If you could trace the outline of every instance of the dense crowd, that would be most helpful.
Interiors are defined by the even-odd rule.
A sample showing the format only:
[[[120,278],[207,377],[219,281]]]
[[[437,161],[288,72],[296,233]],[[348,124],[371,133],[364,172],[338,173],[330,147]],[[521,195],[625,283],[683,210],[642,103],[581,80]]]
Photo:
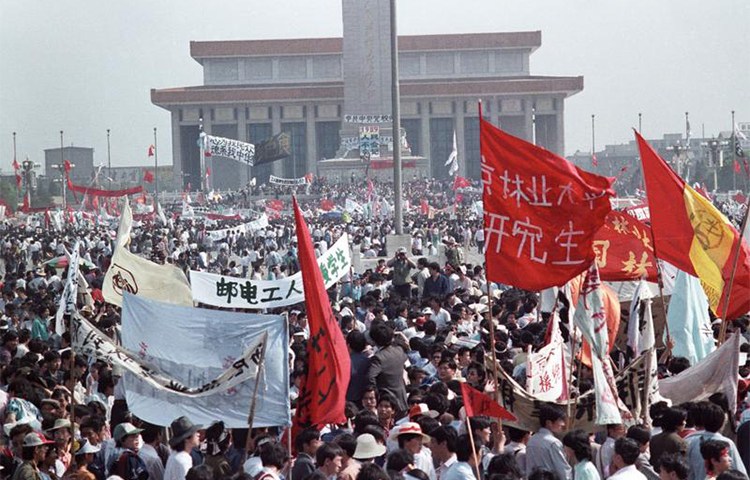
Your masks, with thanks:
[[[387,208],[329,216],[319,209],[320,198],[328,198],[344,211],[347,199],[363,204],[393,197],[390,185],[380,183],[332,185],[318,179],[312,190],[317,197],[302,202],[318,256],[347,232],[351,248],[366,262],[360,273],[347,272],[328,293],[350,353],[351,379],[346,391],[346,423],[303,430],[295,435],[291,452],[282,428],[227,429],[219,417],[212,425],[196,425],[183,415],[169,425],[150,425],[129,411],[119,371],[102,361],[75,353],[68,332],[58,335],[55,315],[66,277],[64,258],[80,239],[81,268],[89,290],[79,298],[81,313],[115,341],[120,337],[120,309],[104,302],[101,283],[111,261],[117,224],[68,223],[58,232],[40,221],[4,222],[0,235],[1,292],[0,409],[4,421],[0,476],[17,480],[83,479],[168,480],[330,479],[529,480],[651,480],[746,479],[750,463],[750,363],[740,364],[737,411],[730,411],[728,398],[718,391],[706,400],[673,405],[661,401],[650,406],[650,423],[602,425],[596,432],[572,428],[568,412],[554,404],[538,404],[538,428],[529,432],[480,415],[466,420],[461,383],[492,396],[498,384],[490,360],[490,322],[493,326],[497,366],[524,385],[527,354],[544,346],[550,314],[541,312],[539,294],[487,282],[480,259],[484,241],[480,215],[471,208],[478,195],[473,189],[457,192],[438,180],[414,180],[406,184],[405,232],[411,235],[411,247],[388,251],[386,237],[394,231]],[[169,217],[167,224],[135,222],[129,250],[158,263],[252,279],[277,280],[299,271],[294,223],[284,212],[267,227],[214,240],[206,232],[232,226],[241,222]],[[288,318],[293,359],[289,401],[294,409],[306,364],[306,345],[311,335],[304,304],[272,311]],[[690,367],[690,360],[659,351],[659,375],[674,376]],[[592,371],[580,365],[571,384],[573,397],[593,389]],[[750,322],[747,316],[729,321],[729,331],[743,335],[742,352],[750,351]],[[258,206],[246,191],[224,196],[220,203]],[[565,305],[559,311],[563,338],[569,343]],[[612,357],[630,360],[633,353],[615,348]]]

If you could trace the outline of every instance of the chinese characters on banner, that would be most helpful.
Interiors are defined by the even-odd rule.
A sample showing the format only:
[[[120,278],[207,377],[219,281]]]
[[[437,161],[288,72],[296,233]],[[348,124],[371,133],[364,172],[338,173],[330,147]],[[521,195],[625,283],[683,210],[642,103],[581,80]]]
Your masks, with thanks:
[[[270,174],[269,180],[269,184],[281,185],[286,186],[298,186],[305,185],[310,183],[306,177],[294,178],[286,178],[278,177]]]
[[[609,198],[614,195],[611,179],[592,174],[579,169],[566,160],[544,149],[507,134],[481,118],[480,120],[481,156],[481,175],[483,190],[485,249],[488,280],[494,281],[529,290],[537,290],[561,285],[586,269],[594,259],[592,245],[596,231],[603,225],[606,216],[611,210]]]
[[[207,135],[205,144],[209,153],[213,156],[220,156],[232,159],[251,166],[254,166],[254,160],[255,148],[253,144],[248,143],[226,138]]]
[[[377,126],[363,126],[359,128],[359,143],[360,157],[375,158],[380,158],[380,128]]]
[[[251,280],[243,278],[225,276],[204,272],[190,271],[192,296],[195,301],[212,306],[230,308],[263,309],[274,308],[301,303],[305,301],[301,272],[280,280],[271,281],[267,280]],[[348,237],[345,233],[336,243],[317,259],[326,289],[330,288],[351,268],[351,259],[348,241]]]
[[[527,366],[527,390],[538,399],[546,401],[556,401],[564,396],[566,383],[564,361],[563,339],[559,329],[557,313],[553,315],[551,329],[550,342],[536,352],[528,355]]]
[[[604,226],[597,232],[593,245],[601,279],[607,281],[627,281],[638,280],[642,278],[653,282],[657,281],[656,259],[654,255],[653,241],[650,227],[624,212],[612,211],[607,215]]]

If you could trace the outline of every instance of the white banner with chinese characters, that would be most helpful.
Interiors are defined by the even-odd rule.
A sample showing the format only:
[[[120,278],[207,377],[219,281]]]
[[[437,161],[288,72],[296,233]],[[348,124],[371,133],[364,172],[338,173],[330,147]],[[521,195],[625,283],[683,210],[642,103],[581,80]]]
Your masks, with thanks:
[[[247,232],[254,232],[263,228],[266,228],[269,224],[267,215],[264,213],[257,219],[250,222],[232,227],[216,230],[207,231],[206,233],[209,238],[214,242],[224,239],[230,234],[243,234]]]
[[[296,186],[305,185],[309,183],[307,177],[293,178],[287,178],[277,177],[273,175],[270,175],[269,180],[269,184],[288,186]]]
[[[263,309],[274,308],[297,304],[305,302],[302,277],[300,272],[286,278],[272,281],[266,280],[253,280],[195,271],[191,271],[190,275],[192,295],[194,300],[203,304],[218,307],[230,308]],[[317,260],[322,273],[326,288],[330,288],[344,275],[349,272],[351,265],[351,258],[348,240],[348,236],[345,234]]]
[[[380,128],[377,126],[363,126],[359,128],[359,143],[360,157],[367,156],[370,158],[380,158]]]
[[[213,136],[202,133],[199,142],[202,142],[202,148],[213,156],[220,156],[228,158],[253,166],[254,162],[255,146],[252,144],[222,137]]]
[[[131,295],[125,295],[122,312],[122,347],[136,353],[146,363],[188,388],[199,388],[210,383],[229,369],[235,367],[248,349],[255,346],[258,338],[267,333],[265,358],[261,365],[253,427],[290,425],[288,341],[288,326],[283,317],[276,315],[260,315],[186,307],[158,302]],[[156,388],[137,376],[126,371],[122,379],[129,410],[142,419],[157,425],[165,425],[183,414],[197,424],[208,425],[220,418],[228,428],[247,428],[248,414],[256,383],[252,380],[243,382],[223,392],[195,398]]]
[[[526,387],[528,392],[537,398],[544,401],[556,401],[565,396],[566,381],[565,376],[563,340],[558,324],[559,320],[556,313],[552,320],[553,324],[549,343],[535,353],[530,353],[527,358],[527,380]]]

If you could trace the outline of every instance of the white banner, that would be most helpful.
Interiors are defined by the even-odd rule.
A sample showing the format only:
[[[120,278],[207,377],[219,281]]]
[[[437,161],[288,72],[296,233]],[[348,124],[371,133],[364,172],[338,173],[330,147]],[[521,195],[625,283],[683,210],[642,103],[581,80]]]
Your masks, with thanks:
[[[122,306],[123,291],[153,299],[186,306],[192,306],[190,287],[184,274],[179,268],[171,265],[159,265],[130,252],[127,247],[130,240],[130,232],[133,221],[130,207],[128,203],[123,206],[122,216],[111,264],[106,274],[103,282],[102,291],[105,300],[109,303]]]
[[[246,348],[243,354],[214,379],[202,385],[190,387],[160,372],[158,368],[145,362],[144,355],[137,354],[117,346],[112,340],[100,331],[83,317],[77,315],[73,318],[71,335],[72,343],[77,352],[96,358],[121,367],[126,371],[131,373],[144,382],[158,390],[168,392],[185,397],[198,398],[225,392],[246,381],[256,379],[260,362],[265,354],[265,347],[268,335],[265,331],[255,339],[253,343]]]
[[[347,123],[391,123],[393,120],[391,115],[344,115],[344,121]]]
[[[66,329],[63,319],[64,314],[72,315],[77,311],[76,304],[78,289],[78,276],[80,252],[80,239],[75,244],[72,253],[68,256],[69,260],[69,264],[67,280],[64,288],[56,314],[55,331],[57,335],[62,335]]]
[[[264,280],[253,280],[242,278],[226,276],[191,270],[190,277],[193,300],[206,305],[228,308],[263,309],[274,308],[305,302],[302,277],[300,272],[284,279],[272,281]],[[347,235],[345,234],[317,260],[322,272],[326,288],[330,288],[344,275],[349,272],[351,265],[351,258]]]
[[[258,338],[267,333],[266,352],[258,393],[253,427],[289,425],[290,421],[287,323],[283,317],[272,315],[258,315],[184,307],[151,301],[141,297],[126,295],[122,312],[122,342],[125,349],[132,351],[170,378],[189,388],[200,388],[221,375],[238,362],[247,350],[255,346]],[[129,409],[141,419],[159,425],[165,425],[184,414],[197,424],[208,425],[217,420],[223,420],[228,428],[246,428],[255,382],[251,380],[234,386],[225,391],[195,398],[157,388],[127,371],[123,378]]]
[[[306,177],[294,178],[285,178],[277,177],[271,174],[269,178],[269,183],[271,184],[287,186],[296,186],[305,185],[309,182]]]
[[[264,212],[259,218],[253,221],[233,227],[216,230],[206,231],[207,236],[214,242],[224,239],[231,233],[238,234],[243,234],[247,232],[253,232],[267,227],[269,224],[267,215]]]
[[[541,348],[538,352],[529,354],[527,362],[527,380],[526,387],[528,392],[540,400],[553,402],[558,400],[563,394],[566,380],[564,376],[564,358],[563,341],[558,324],[558,318],[556,313],[553,319],[551,338],[549,344]]]
[[[201,137],[203,144],[203,148],[213,156],[220,156],[232,159],[252,166],[254,162],[255,146],[252,144],[236,140],[208,135],[202,132]]]

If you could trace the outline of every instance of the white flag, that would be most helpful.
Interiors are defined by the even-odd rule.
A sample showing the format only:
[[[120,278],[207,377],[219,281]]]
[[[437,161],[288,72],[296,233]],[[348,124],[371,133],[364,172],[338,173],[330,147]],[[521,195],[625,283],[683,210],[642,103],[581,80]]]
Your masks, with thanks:
[[[457,154],[458,156],[457,146],[456,133],[454,129],[453,136],[453,146],[452,151],[448,159],[444,165],[449,167],[449,176],[453,176],[459,171],[458,162]]]
[[[183,272],[177,267],[170,265],[160,265],[152,262],[130,252],[127,246],[130,241],[130,232],[133,220],[130,205],[126,202],[123,208],[115,249],[110,266],[103,281],[102,293],[105,299],[109,303],[121,306],[124,292],[170,303],[187,306],[193,306],[192,297],[189,284]]]
[[[56,335],[62,335],[66,329],[63,319],[64,314],[72,315],[77,311],[76,306],[76,302],[78,291],[78,278],[80,243],[80,239],[75,245],[72,253],[68,254],[69,264],[67,280],[64,288],[56,314],[55,331]]]

